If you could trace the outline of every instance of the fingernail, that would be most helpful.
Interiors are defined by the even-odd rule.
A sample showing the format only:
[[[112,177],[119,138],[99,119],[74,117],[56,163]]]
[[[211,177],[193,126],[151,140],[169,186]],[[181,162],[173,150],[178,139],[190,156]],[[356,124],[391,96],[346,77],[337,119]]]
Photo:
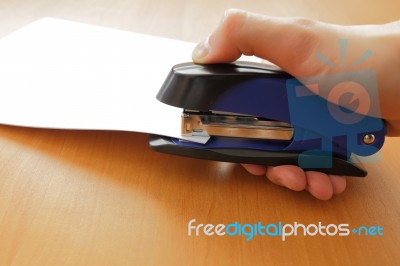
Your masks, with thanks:
[[[194,48],[192,55],[192,57],[195,62],[200,61],[201,61],[207,56],[209,52],[209,47],[207,43],[206,45],[206,41],[204,41],[200,43]]]

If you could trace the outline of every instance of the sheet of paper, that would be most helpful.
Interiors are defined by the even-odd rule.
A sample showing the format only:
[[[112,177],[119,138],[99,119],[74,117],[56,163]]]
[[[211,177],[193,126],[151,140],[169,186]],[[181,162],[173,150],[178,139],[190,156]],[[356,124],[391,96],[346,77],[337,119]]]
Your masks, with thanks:
[[[78,23],[50,18],[44,18],[29,25],[0,40],[0,124],[45,128],[113,130],[144,132],[176,137],[180,137],[180,117],[182,110],[159,102],[154,98],[173,64],[191,61],[191,54],[194,44],[185,42]]]
[[[0,123],[5,124],[34,127],[77,129],[123,130],[161,134],[171,136],[180,136],[180,115],[182,110],[158,102],[155,97],[164,79],[173,65],[191,60],[190,55],[194,45],[190,43],[77,23],[49,18],[44,18],[0,40]]]

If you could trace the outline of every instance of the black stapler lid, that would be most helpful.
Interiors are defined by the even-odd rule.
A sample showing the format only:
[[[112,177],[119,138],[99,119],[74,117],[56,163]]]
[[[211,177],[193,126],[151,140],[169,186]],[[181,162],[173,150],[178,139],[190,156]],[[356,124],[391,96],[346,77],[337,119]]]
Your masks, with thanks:
[[[208,111],[215,100],[234,85],[251,79],[271,77],[276,78],[292,78],[290,75],[271,65],[251,62],[239,62],[227,64],[210,64],[202,65],[190,63],[186,63],[175,65],[171,70],[158,93],[156,97],[160,101],[166,104],[185,109],[192,109],[200,111]]]

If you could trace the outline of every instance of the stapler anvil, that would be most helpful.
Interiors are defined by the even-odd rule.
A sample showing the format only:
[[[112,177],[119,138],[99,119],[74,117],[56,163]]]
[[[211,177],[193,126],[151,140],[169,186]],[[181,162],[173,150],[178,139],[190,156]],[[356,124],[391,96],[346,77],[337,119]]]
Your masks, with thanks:
[[[177,64],[173,67],[157,95],[158,101],[183,109],[181,120],[182,136],[192,136],[195,141],[190,141],[158,135],[150,135],[149,146],[156,151],[177,155],[219,161],[276,166],[281,165],[297,165],[306,170],[313,170],[337,175],[366,176],[367,172],[359,162],[359,156],[369,156],[379,151],[384,142],[386,131],[383,120],[367,115],[362,116],[332,103],[312,93],[299,81],[281,70],[264,64],[245,62],[237,62],[229,64],[220,64],[200,65],[192,63]],[[350,123],[337,120],[331,112],[334,108],[345,115],[361,116]]]

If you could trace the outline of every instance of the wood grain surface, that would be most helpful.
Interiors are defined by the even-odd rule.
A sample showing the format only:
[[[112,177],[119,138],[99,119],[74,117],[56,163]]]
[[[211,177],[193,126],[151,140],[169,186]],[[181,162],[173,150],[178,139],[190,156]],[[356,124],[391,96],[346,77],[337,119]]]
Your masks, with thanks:
[[[269,183],[266,178],[249,175],[238,165],[177,157],[153,152],[148,148],[147,135],[123,132],[53,130],[0,126],[0,265],[274,265],[395,265],[400,262],[400,232],[399,228],[400,208],[400,168],[399,159],[400,139],[388,138],[379,163],[368,165],[369,175],[366,179],[351,178],[345,193],[326,202],[316,200],[304,192],[293,192]],[[41,17],[48,16],[195,42],[205,37],[217,24],[226,8],[235,7],[277,16],[303,16],[343,24],[380,23],[399,19],[400,2],[396,0],[350,0],[328,1],[306,0],[222,1],[156,0],[77,0],[73,1],[29,0],[1,0],[0,5],[0,35],[3,36]],[[279,237],[255,237],[249,242],[242,236],[188,236],[187,227],[190,219],[196,219],[198,223],[226,224],[238,221],[242,223],[298,223],[308,224],[321,222],[325,225],[347,223],[351,228],[361,226],[382,226],[384,236],[359,236],[352,234],[346,237],[301,236],[289,237],[285,242]]]

